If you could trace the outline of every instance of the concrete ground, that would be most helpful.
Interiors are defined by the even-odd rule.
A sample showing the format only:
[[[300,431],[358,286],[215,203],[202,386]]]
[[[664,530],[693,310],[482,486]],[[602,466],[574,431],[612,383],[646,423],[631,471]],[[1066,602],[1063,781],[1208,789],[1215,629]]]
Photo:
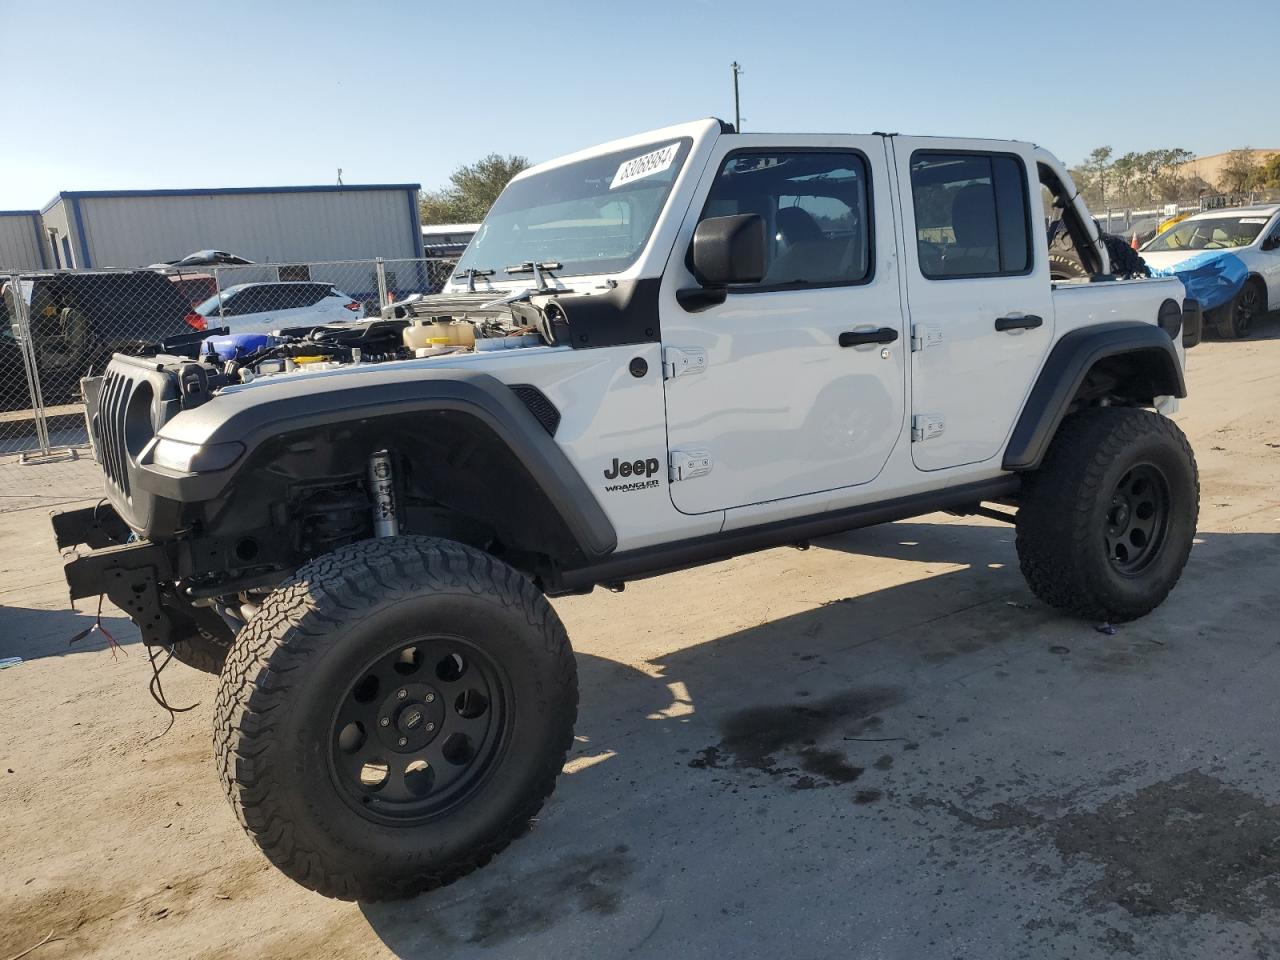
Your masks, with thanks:
[[[1205,343],[1189,357],[1190,398],[1178,418],[1198,454],[1203,488],[1200,533],[1181,584],[1155,614],[1109,633],[1055,614],[1032,598],[1018,572],[1011,528],[979,519],[933,516],[824,540],[806,552],[778,550],[556,604],[579,654],[582,704],[573,759],[531,832],[484,869],[448,888],[407,902],[362,906],[321,899],[272,870],[238,828],[211,765],[210,718],[215,681],[174,664],[163,675],[171,703],[196,706],[172,725],[145,692],[151,669],[129,623],[109,608],[102,621],[124,647],[113,655],[99,634],[67,644],[93,617],[68,610],[43,506],[66,496],[69,465],[22,469],[27,481],[0,524],[0,655],[26,658],[0,674],[0,959],[53,936],[28,957],[262,957],[793,958],[1280,957],[1280,728],[1275,717],[1280,666],[1280,324],[1273,320],[1254,341]]]

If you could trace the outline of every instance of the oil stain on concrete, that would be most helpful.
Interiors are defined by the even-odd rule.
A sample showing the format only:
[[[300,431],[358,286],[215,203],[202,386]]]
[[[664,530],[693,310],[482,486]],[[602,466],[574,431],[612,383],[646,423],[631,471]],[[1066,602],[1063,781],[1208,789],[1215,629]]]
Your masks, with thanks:
[[[1068,814],[1046,825],[1057,849],[1066,859],[1082,858],[1101,864],[1104,874],[1090,885],[1086,895],[1092,905],[1115,904],[1136,917],[1182,914],[1198,915],[1211,914],[1226,920],[1255,920],[1265,909],[1280,907],[1280,808],[1195,769],[1106,802],[1093,812]]]
[[[371,925],[388,945],[406,945],[423,940],[436,946],[459,947],[467,943],[491,948],[514,938],[547,931],[576,914],[613,915],[623,907],[624,887],[635,871],[634,859],[626,845],[619,845],[594,851],[567,853],[549,865],[506,878],[504,882],[456,902],[436,905],[434,893],[407,902],[366,904],[362,908]]]
[[[786,705],[753,707],[731,713],[721,724],[722,739],[717,745],[706,747],[689,764],[693,768],[756,771],[787,780],[794,789],[809,789],[852,783],[864,773],[866,768],[852,764],[842,750],[821,743],[844,736],[853,736],[879,725],[877,713],[905,700],[905,692],[896,688],[879,687],[850,690],[819,700]]]
[[[1212,916],[1225,921],[1251,921],[1280,906],[1280,807],[1196,769],[1115,797],[1092,810],[1066,813],[1055,818],[1018,804],[1000,803],[981,814],[932,799],[914,798],[915,808],[940,807],[975,831],[1023,830],[1032,844],[1047,839],[1066,864],[1092,864],[1101,871],[1079,891],[1086,906],[1102,913],[1116,906],[1135,918]],[[1129,949],[1117,941],[1108,946]]]

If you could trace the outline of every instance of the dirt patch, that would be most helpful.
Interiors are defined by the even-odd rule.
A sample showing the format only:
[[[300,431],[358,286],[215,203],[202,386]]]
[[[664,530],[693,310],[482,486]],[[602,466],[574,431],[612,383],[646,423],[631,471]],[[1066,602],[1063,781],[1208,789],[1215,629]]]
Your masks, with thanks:
[[[805,789],[851,783],[865,773],[865,768],[853,764],[841,749],[819,745],[820,741],[835,735],[851,737],[879,725],[878,712],[903,701],[906,695],[898,688],[865,688],[848,691],[817,701],[777,706],[752,707],[731,714],[720,724],[723,737],[719,744],[705,748],[688,764],[693,768],[750,770],[789,780],[792,788]]]

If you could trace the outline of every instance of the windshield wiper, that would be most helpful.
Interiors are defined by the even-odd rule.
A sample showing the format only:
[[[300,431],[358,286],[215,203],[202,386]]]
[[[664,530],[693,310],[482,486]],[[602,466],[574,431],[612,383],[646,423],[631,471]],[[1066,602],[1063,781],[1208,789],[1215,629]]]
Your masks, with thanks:
[[[527,261],[520,264],[506,267],[504,271],[507,275],[532,272],[535,286],[535,292],[547,292],[558,290],[546,282],[544,275],[551,276],[550,271],[563,269],[562,263],[554,261],[535,262]]]
[[[453,279],[467,279],[467,292],[475,293],[475,277],[479,276],[484,277],[491,276],[496,272],[492,269],[485,269],[470,268],[453,275]]]

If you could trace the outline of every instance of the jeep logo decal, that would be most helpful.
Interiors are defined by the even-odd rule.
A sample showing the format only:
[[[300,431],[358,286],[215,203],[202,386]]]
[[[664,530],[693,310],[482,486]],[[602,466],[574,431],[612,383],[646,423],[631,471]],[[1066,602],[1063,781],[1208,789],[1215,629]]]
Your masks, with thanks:
[[[603,472],[604,479],[613,480],[619,477],[639,477],[646,478],[651,477],[658,472],[660,464],[658,458],[638,459],[631,461],[620,461],[615,456],[610,467]]]

